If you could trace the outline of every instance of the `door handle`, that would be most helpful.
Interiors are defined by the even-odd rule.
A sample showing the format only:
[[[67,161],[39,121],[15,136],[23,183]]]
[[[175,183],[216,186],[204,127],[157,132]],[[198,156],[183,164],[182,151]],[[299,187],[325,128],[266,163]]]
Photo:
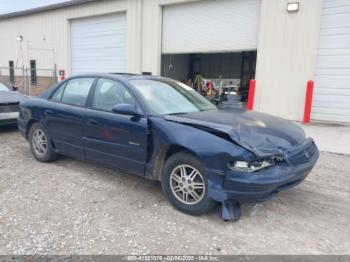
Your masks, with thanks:
[[[87,122],[89,125],[98,125],[98,122],[97,121],[92,119],[88,119]]]
[[[55,113],[51,110],[45,110],[45,115],[51,115]]]

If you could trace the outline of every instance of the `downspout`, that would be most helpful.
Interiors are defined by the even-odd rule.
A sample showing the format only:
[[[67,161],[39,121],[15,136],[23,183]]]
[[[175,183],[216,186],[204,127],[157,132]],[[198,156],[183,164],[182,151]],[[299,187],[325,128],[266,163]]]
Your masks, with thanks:
[[[139,60],[140,64],[139,69],[139,73],[142,73],[142,69],[143,67],[142,63],[143,59],[143,37],[144,39],[143,30],[143,1],[145,0],[140,0],[140,36],[141,34],[140,43],[140,58]]]

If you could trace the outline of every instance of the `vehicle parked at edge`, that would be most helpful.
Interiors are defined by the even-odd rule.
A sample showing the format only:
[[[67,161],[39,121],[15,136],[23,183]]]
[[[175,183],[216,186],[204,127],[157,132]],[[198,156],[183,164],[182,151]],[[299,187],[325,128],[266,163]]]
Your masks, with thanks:
[[[6,125],[17,124],[17,118],[19,114],[19,103],[24,99],[24,95],[16,91],[12,90],[11,90],[4,85],[0,83],[0,125]]]
[[[128,173],[160,181],[166,197],[174,207],[188,214],[199,215],[208,212],[218,203],[222,203],[222,218],[226,220],[238,219],[240,215],[240,203],[263,201],[269,199],[281,191],[292,187],[302,182],[314,166],[319,156],[317,147],[311,138],[306,138],[302,129],[290,121],[265,114],[238,109],[230,110],[220,110],[191,88],[177,81],[162,77],[125,74],[88,74],[75,76],[57,84],[40,97],[28,99],[20,104],[19,128],[24,137],[28,139],[34,157],[41,162],[49,162],[54,160],[61,154],[84,160],[89,160],[116,168]]]

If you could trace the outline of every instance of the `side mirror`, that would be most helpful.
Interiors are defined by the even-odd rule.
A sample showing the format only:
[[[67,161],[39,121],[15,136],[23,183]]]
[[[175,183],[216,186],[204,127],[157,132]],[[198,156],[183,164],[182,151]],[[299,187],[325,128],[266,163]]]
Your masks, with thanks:
[[[13,85],[12,88],[13,91],[17,91],[18,89],[18,87]]]
[[[129,104],[117,104],[112,108],[112,112],[119,114],[121,114],[133,116],[139,116],[141,115],[136,106]]]

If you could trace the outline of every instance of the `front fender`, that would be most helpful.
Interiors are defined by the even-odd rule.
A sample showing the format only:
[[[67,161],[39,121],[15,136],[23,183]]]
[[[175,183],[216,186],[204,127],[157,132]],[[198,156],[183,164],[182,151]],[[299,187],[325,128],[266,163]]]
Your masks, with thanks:
[[[170,121],[157,117],[150,117],[149,121],[151,137],[151,148],[149,166],[146,173],[146,176],[152,176],[155,180],[157,175],[155,171],[159,166],[159,159],[162,159],[167,152],[167,149],[172,146],[177,146],[183,148],[192,153],[203,163],[209,174],[215,174],[210,179],[218,180],[220,176],[225,175],[227,168],[227,163],[235,159],[250,159],[254,157],[252,153],[231,141],[223,135],[221,136],[202,129],[187,125]]]

